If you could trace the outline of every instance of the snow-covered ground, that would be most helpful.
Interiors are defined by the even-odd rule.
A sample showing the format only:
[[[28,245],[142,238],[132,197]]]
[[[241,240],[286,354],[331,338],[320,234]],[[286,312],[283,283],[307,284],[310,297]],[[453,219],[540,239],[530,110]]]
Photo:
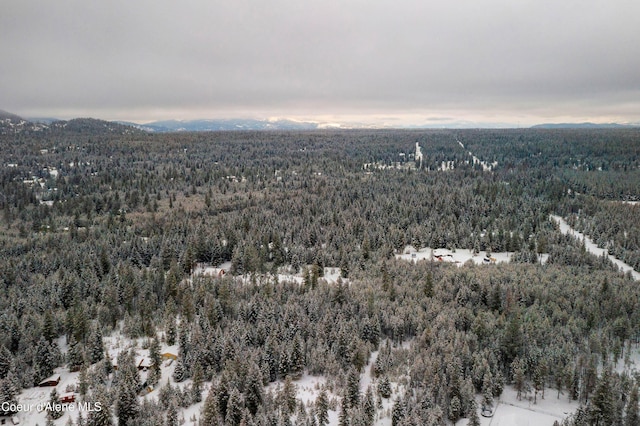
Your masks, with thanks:
[[[578,402],[568,400],[567,395],[561,395],[558,400],[557,393],[554,389],[546,389],[545,394],[545,399],[541,399],[539,395],[535,404],[531,395],[524,397],[520,400],[517,399],[517,392],[510,386],[506,386],[496,406],[493,417],[488,418],[484,417],[480,417],[480,424],[483,426],[552,426],[555,421],[560,422],[574,412],[579,406]],[[467,425],[468,421],[466,418],[457,423],[458,426]]]
[[[192,278],[198,276],[220,277],[228,273],[231,268],[231,262],[226,262],[216,267],[208,264],[199,264],[193,269]],[[296,273],[290,271],[288,267],[280,267],[277,276],[278,282],[295,282],[301,285],[304,281],[304,276],[305,268]],[[329,284],[335,284],[340,277],[340,267],[325,267],[323,276],[318,279],[324,280]],[[244,282],[247,283],[252,281],[252,276],[246,274],[237,277]],[[343,282],[347,283],[348,279],[341,278]],[[270,275],[266,277],[277,278]],[[312,266],[308,266],[309,270]]]
[[[453,263],[460,266],[469,261],[479,265],[482,264],[508,263],[514,253],[512,252],[503,252],[487,254],[484,250],[475,255],[472,250],[466,249],[457,249],[454,251],[442,248],[434,249],[428,247],[417,250],[410,248],[405,249],[403,253],[396,255],[396,258],[408,261],[432,260],[447,263]],[[548,254],[540,254],[539,259],[541,263],[545,263],[548,258]]]
[[[506,386],[503,393],[497,402],[494,416],[490,418],[480,417],[482,426],[552,426],[555,421],[560,421],[574,413],[579,406],[578,402],[569,400],[566,392],[558,397],[557,389],[545,388],[545,399],[541,399],[539,395],[534,405],[532,393],[524,395],[521,400],[517,400],[517,392],[512,386]],[[627,371],[632,378],[640,369],[640,347],[633,347],[630,353],[628,366],[620,360],[616,366],[616,371],[620,372]],[[455,425],[460,426],[465,426],[469,423],[467,419],[462,419]]]
[[[631,272],[631,274],[635,280],[640,280],[640,273],[634,270],[631,266],[611,255],[604,249],[599,247],[587,236],[582,233],[575,230],[561,217],[556,215],[551,215],[551,219],[558,223],[561,232],[572,236],[580,240],[584,240],[586,249],[589,252],[597,256],[601,256],[605,255],[619,268],[624,272]]]
[[[300,379],[293,382],[297,391],[296,398],[304,403],[309,413],[312,413],[315,406],[315,402],[324,387],[329,401],[334,401],[334,404],[328,404],[335,409],[329,409],[328,414],[329,421],[328,426],[337,426],[339,421],[340,399],[342,396],[342,392],[334,393],[328,389],[326,377],[320,376],[311,376],[305,373]],[[374,426],[391,426],[391,419],[390,415],[393,404],[401,391],[401,387],[395,383],[391,383],[393,394],[389,399],[382,399],[382,409],[377,409],[376,418]],[[373,385],[374,395],[376,391],[376,384],[372,374],[372,368],[377,358],[379,351],[374,351],[370,356],[368,363],[364,369],[360,376],[360,390],[362,397],[366,392],[368,387]],[[283,382],[279,381],[267,386],[266,390],[269,392],[277,392],[282,388]]]
[[[472,157],[474,166],[476,164],[481,164],[483,171],[491,171],[494,169],[493,168],[497,167],[498,163],[495,161],[492,163],[488,163],[484,161],[481,160],[477,157],[470,151],[468,151],[468,154]],[[464,144],[461,141],[457,140],[458,143],[464,150],[465,148]]]

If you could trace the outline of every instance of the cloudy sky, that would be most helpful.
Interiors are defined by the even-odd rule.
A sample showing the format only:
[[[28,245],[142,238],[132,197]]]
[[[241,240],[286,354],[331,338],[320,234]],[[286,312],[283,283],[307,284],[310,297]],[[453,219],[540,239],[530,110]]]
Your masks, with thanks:
[[[144,122],[161,119],[288,117],[309,120],[397,125],[459,122],[504,123],[527,125],[539,122],[593,121],[598,122],[640,122],[640,0],[182,0],[56,0],[3,0],[0,5],[0,108],[25,116],[68,118],[83,116]]]

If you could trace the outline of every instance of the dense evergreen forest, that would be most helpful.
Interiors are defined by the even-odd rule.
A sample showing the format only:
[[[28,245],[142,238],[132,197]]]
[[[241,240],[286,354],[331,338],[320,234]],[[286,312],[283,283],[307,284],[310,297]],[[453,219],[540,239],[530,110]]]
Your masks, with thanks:
[[[448,425],[465,416],[477,425],[477,393],[488,405],[510,385],[523,395],[578,400],[583,406],[563,422],[567,425],[638,425],[638,378],[617,371],[640,336],[640,287],[630,276],[618,272],[608,259],[591,256],[580,241],[561,234],[549,215],[558,213],[614,255],[640,271],[640,183],[640,130],[378,130],[271,132],[223,132],[151,134],[94,120],[73,120],[36,131],[0,132],[0,397],[13,402],[20,389],[32,387],[64,365],[82,372],[81,396],[101,401],[107,409],[83,419],[89,425],[176,425],[175,410],[205,400],[200,419],[202,425],[325,425],[328,399],[324,392],[311,410],[297,404],[290,391],[303,372],[328,377],[342,425],[372,425],[379,402],[393,395],[389,383],[395,383],[392,425]],[[157,400],[141,403],[136,396],[141,385],[130,353],[121,353],[115,375],[102,338],[116,331],[130,338],[146,338],[157,357],[159,339],[180,346],[174,382],[192,381],[190,387],[161,387]],[[413,264],[394,257],[408,246],[514,253],[510,264],[460,266],[427,260]],[[365,393],[359,392],[356,379],[375,350],[374,385]],[[223,278],[191,275],[196,264],[231,265]],[[303,283],[276,279],[283,270],[304,275]],[[341,278],[333,284],[322,278],[326,267],[339,269]],[[264,386],[277,381],[285,383],[281,393],[266,392]],[[152,368],[148,384],[157,383],[159,371]],[[59,346],[61,336],[69,349],[63,352]],[[423,158],[415,155],[418,142]]]

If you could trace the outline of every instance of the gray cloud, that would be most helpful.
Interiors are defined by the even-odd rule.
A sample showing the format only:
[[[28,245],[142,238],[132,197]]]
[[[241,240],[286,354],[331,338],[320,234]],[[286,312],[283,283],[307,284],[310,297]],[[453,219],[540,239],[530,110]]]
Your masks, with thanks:
[[[308,0],[231,1],[189,0],[182,2],[155,0],[93,2],[70,0],[43,2],[32,0],[4,0],[0,17],[0,107],[25,115],[89,115],[107,118],[140,118],[282,115],[297,116],[366,116],[425,117],[453,116],[468,119],[491,116],[503,121],[563,118],[640,121],[640,3],[634,0],[530,1]]]

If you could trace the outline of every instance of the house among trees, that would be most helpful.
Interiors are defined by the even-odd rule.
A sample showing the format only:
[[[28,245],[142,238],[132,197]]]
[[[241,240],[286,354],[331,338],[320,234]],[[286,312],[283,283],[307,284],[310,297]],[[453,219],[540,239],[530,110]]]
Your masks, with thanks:
[[[62,394],[60,397],[60,402],[63,403],[71,403],[75,402],[75,393],[71,392],[69,392]]]
[[[56,386],[60,383],[61,378],[59,374],[55,374],[41,381],[38,386],[41,387],[45,387]]]
[[[196,263],[193,269],[193,275],[206,276],[217,278],[222,278],[226,274],[226,270],[222,268],[212,267],[211,265],[204,263]]]
[[[149,369],[153,365],[153,361],[149,358],[145,357],[141,357],[135,361],[137,361],[137,366],[138,370],[142,370],[145,371]]]
[[[163,360],[167,360],[170,359],[174,361],[177,360],[178,356],[176,354],[167,351],[167,352],[162,353],[161,356]]]

